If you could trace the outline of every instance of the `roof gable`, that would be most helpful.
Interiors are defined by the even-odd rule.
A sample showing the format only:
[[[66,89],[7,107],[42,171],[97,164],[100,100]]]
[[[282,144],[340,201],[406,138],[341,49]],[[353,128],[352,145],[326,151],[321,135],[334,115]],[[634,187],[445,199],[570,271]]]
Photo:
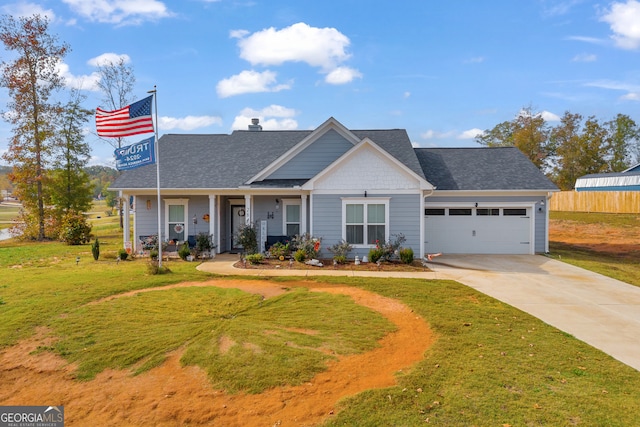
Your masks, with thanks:
[[[278,178],[277,171],[282,168],[290,162],[295,161],[296,157],[300,156],[326,134],[331,131],[336,133],[348,144],[354,146],[361,140],[334,118],[330,118],[313,131],[298,143],[280,156],[265,168],[261,170],[255,175],[248,180],[248,184],[266,179],[270,177]]]
[[[426,189],[433,189],[432,185],[378,145],[368,138],[366,138],[317,175],[304,184],[302,188],[309,190],[334,190],[338,191],[347,190],[394,191]]]

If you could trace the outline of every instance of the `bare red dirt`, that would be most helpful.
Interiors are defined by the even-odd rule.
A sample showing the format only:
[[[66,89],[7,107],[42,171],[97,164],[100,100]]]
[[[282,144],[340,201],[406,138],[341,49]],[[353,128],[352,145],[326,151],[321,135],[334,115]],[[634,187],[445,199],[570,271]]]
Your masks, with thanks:
[[[635,256],[640,254],[640,219],[638,222],[639,227],[613,227],[606,224],[587,224],[566,220],[551,220],[549,225],[550,241],[567,244],[599,252],[622,256]]]
[[[106,370],[90,382],[79,382],[72,379],[75,367],[60,357],[48,352],[33,353],[38,347],[51,345],[53,339],[46,328],[40,328],[33,337],[0,352],[0,405],[64,405],[66,426],[165,426],[188,425],[241,426],[309,426],[317,424],[332,416],[339,400],[365,390],[396,385],[395,373],[410,367],[423,358],[424,351],[432,344],[434,337],[425,321],[400,302],[361,289],[301,281],[287,282],[286,287],[303,286],[315,291],[349,295],[357,303],[379,312],[396,325],[397,330],[380,340],[379,347],[367,353],[343,357],[329,364],[327,370],[303,385],[274,388],[258,395],[236,394],[230,395],[221,390],[214,389],[203,371],[196,367],[184,367],[180,365],[181,350],[171,353],[164,364],[138,376],[132,376],[129,370]],[[268,297],[287,292],[281,285],[267,281],[217,280],[203,283],[185,283],[173,286],[218,286],[238,288]]]

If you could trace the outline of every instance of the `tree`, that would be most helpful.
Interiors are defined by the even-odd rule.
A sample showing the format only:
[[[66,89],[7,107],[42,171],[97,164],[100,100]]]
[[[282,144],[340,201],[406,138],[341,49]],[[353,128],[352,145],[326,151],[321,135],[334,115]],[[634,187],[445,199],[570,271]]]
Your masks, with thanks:
[[[476,137],[476,142],[489,147],[496,146],[515,146],[527,156],[537,167],[541,169],[545,168],[550,157],[553,153],[552,145],[550,144],[549,137],[550,131],[546,122],[540,113],[534,112],[532,107],[526,107],[521,110],[513,120],[500,123],[492,129],[487,130],[482,134]]]
[[[608,132],[607,139],[607,154],[606,159],[608,172],[620,172],[640,161],[638,148],[640,143],[640,130],[634,121],[628,115],[618,114],[615,119],[610,121],[605,124]]]
[[[90,147],[84,140],[83,125],[87,123],[92,112],[81,107],[81,103],[86,97],[79,94],[78,90],[73,90],[69,102],[65,105],[61,119],[60,128],[57,133],[58,153],[54,163],[55,169],[51,180],[52,192],[52,202],[59,214],[60,218],[70,212],[82,213],[87,211],[91,206],[93,193],[88,173],[84,169],[90,157]]]
[[[1,65],[0,85],[8,89],[10,100],[7,104],[11,113],[5,115],[13,126],[13,134],[10,140],[8,150],[2,157],[14,166],[10,177],[15,186],[16,195],[20,198],[27,214],[24,219],[35,222],[33,230],[37,230],[34,239],[45,240],[45,208],[49,195],[45,192],[46,168],[54,146],[55,124],[61,111],[60,105],[51,100],[52,94],[63,86],[63,81],[57,70],[57,66],[70,48],[65,44],[58,45],[57,37],[48,34],[48,18],[37,15],[15,19],[9,15],[4,15],[0,21],[0,38],[6,49],[17,53],[16,59],[10,62],[3,61]]]
[[[591,116],[583,124],[583,117],[579,114],[572,114],[566,111],[559,124],[551,131],[551,138],[556,148],[556,159],[554,170],[554,177],[557,185],[563,190],[569,190],[573,188],[577,179],[583,175],[603,172],[606,168],[605,156],[606,152],[607,130],[598,121],[595,117]]]

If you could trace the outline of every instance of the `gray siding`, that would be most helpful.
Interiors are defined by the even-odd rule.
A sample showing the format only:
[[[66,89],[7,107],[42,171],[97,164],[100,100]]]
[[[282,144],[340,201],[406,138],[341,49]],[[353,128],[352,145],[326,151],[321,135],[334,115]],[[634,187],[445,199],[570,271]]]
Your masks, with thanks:
[[[307,179],[311,178],[324,169],[330,164],[347,151],[354,146],[334,130],[330,130],[292,159],[268,177],[270,179]]]
[[[376,197],[390,197],[389,208],[389,230],[390,238],[394,241],[394,235],[405,234],[406,240],[403,246],[412,248],[416,257],[419,257],[420,245],[420,223],[423,219],[420,213],[420,195],[376,195]],[[362,197],[361,193],[349,195],[315,195],[313,201],[313,236],[322,238],[322,257],[331,257],[331,253],[325,249],[342,240],[342,197]],[[351,251],[350,257],[354,258],[356,254],[360,257],[368,254],[369,249],[363,248]]]
[[[546,199],[546,195],[538,196],[511,196],[489,197],[447,197],[431,196],[426,199],[426,204],[433,203],[469,203],[471,204],[476,202],[481,203],[491,203],[520,202],[530,202],[535,204],[534,212],[531,213],[534,215],[534,232],[535,244],[534,251],[537,253],[544,253],[546,248],[546,239],[547,235],[546,224],[546,210],[549,206],[542,206],[540,202]],[[542,207],[542,213],[538,210]]]

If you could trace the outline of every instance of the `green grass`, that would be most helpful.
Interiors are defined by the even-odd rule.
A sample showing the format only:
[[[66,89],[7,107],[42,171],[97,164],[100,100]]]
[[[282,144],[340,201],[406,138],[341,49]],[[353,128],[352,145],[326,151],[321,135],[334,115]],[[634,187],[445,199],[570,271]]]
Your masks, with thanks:
[[[552,426],[585,425],[627,426],[636,424],[640,406],[640,373],[576,339],[526,314],[457,283],[444,281],[366,280],[355,279],[348,282],[387,296],[402,300],[428,321],[439,338],[425,354],[425,359],[399,378],[398,387],[368,391],[343,402],[341,412],[327,426],[350,425],[387,425],[410,426],[425,425],[428,418],[429,425],[456,426],[548,425]]]
[[[640,286],[640,253],[631,251],[624,254],[609,254],[592,250],[582,247],[577,247],[557,242],[550,242],[550,256],[576,266],[590,270],[636,286]],[[628,214],[613,214],[570,212],[551,212],[549,217],[553,220],[560,220],[569,221],[579,224],[608,224],[622,229],[640,226],[640,215]]]
[[[91,258],[89,245],[72,247],[56,243],[30,244],[0,241],[0,349],[32,335],[38,326],[45,326],[57,340],[49,347],[39,351],[52,351],[77,364],[76,379],[87,381],[106,368],[127,369],[134,375],[162,362],[170,350],[184,349],[182,364],[202,366],[214,385],[232,391],[244,390],[255,393],[278,384],[300,384],[319,372],[330,355],[362,352],[372,348],[378,338],[391,329],[391,325],[378,314],[353,303],[348,297],[298,289],[268,300],[236,290],[195,287],[146,292],[93,304],[89,302],[128,291],[215,278],[195,270],[195,264],[179,261],[168,263],[171,274],[151,276],[146,273],[146,259],[116,263],[115,252],[121,243],[115,217],[105,221],[100,237],[105,257],[96,262]],[[353,278],[315,278],[317,282],[339,283],[355,286],[404,302],[429,323],[437,338],[422,362],[398,374],[399,386],[363,392],[340,403],[340,412],[325,425],[381,425],[414,426],[430,424],[445,426],[476,425],[635,426],[640,408],[640,373],[576,339],[516,309],[453,281]],[[236,344],[222,352],[219,343],[223,340]],[[290,278],[273,278],[285,287]]]

